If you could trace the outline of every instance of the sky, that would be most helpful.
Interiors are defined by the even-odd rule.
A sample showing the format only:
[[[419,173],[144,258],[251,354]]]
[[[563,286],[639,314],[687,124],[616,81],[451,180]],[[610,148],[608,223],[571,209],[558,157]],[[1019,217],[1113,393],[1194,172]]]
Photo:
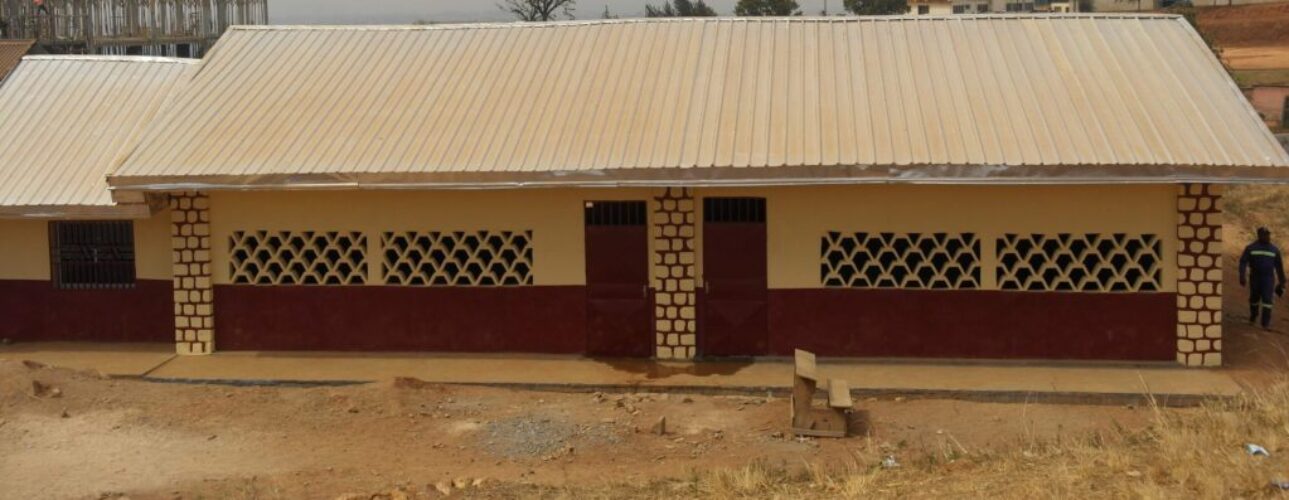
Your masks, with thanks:
[[[406,24],[420,21],[431,22],[513,21],[511,16],[497,7],[498,0],[268,0],[270,24]],[[599,19],[607,5],[613,15],[623,17],[643,17],[645,3],[662,3],[662,0],[576,0],[574,16],[579,19]],[[805,15],[818,15],[826,3],[831,13],[841,12],[841,0],[798,0]],[[732,15],[736,0],[707,0],[720,15]]]

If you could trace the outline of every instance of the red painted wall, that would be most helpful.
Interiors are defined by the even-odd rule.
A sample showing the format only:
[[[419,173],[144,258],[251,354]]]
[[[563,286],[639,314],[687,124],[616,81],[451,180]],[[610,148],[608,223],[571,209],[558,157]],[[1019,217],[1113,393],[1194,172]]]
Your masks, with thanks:
[[[163,342],[174,342],[172,283],[168,280],[139,280],[134,287],[125,289],[74,290],[56,288],[50,281],[30,280],[0,280],[0,337],[20,341]]]
[[[1173,293],[1046,293],[1038,292],[816,289],[812,290],[770,290],[769,318],[772,354],[789,355],[795,347],[809,350],[823,356],[950,358],[1114,360],[1175,360],[1176,340],[1176,299]]]
[[[582,353],[586,346],[585,288],[576,286],[474,287],[318,286],[269,286],[217,285],[215,291],[216,348],[220,350],[307,350]]]

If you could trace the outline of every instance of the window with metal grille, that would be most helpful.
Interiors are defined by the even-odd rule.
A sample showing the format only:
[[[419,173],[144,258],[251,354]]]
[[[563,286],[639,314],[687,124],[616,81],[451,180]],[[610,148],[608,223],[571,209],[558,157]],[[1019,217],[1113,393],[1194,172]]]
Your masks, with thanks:
[[[50,239],[52,274],[54,283],[60,288],[122,288],[134,286],[135,281],[135,259],[132,221],[60,221],[50,223]]]
[[[704,198],[704,222],[709,223],[764,223],[766,219],[766,206],[764,198]]]
[[[593,226],[622,226],[645,225],[647,220],[645,201],[596,201],[586,203],[584,211],[586,224]]]

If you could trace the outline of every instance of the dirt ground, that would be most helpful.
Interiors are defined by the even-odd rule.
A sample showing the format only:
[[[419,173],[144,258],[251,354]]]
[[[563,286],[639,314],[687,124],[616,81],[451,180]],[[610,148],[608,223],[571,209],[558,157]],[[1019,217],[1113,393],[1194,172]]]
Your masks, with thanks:
[[[377,384],[337,387],[244,387],[172,384],[106,379],[93,374],[9,361],[0,363],[0,498],[14,498],[336,498],[350,492],[384,491],[398,486],[428,496],[440,496],[439,490],[482,493],[507,484],[561,485],[651,481],[718,467],[736,467],[755,462],[783,464],[852,464],[857,448],[869,448],[903,458],[936,453],[962,453],[1113,428],[1141,427],[1150,419],[1148,410],[1128,407],[1000,404],[946,400],[868,400],[857,417],[864,436],[830,440],[786,437],[787,401],[782,398],[735,396],[557,393],[477,387],[441,386],[403,379]],[[665,434],[655,434],[653,427],[665,416]]]
[[[1225,7],[1203,8],[1197,10],[1198,27],[1210,41],[1220,49],[1220,55],[1229,69],[1239,71],[1289,69],[1289,3],[1266,4]]]
[[[1199,29],[1216,44],[1221,47],[1268,47],[1289,45],[1289,2],[1239,6],[1202,8],[1197,10],[1197,21]]]

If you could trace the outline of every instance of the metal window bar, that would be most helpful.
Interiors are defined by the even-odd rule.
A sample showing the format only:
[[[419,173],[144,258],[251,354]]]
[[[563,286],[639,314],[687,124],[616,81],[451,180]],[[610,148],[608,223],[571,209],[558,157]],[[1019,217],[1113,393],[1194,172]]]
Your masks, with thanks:
[[[647,220],[645,201],[597,201],[595,202],[587,202],[585,208],[585,219],[587,225],[596,226],[626,226],[645,225]]]
[[[135,262],[132,221],[57,221],[50,224],[51,269],[55,285],[60,288],[77,289],[129,288],[135,284]]]
[[[766,204],[764,198],[752,198],[731,197],[727,198],[704,198],[704,223],[766,223]]]

